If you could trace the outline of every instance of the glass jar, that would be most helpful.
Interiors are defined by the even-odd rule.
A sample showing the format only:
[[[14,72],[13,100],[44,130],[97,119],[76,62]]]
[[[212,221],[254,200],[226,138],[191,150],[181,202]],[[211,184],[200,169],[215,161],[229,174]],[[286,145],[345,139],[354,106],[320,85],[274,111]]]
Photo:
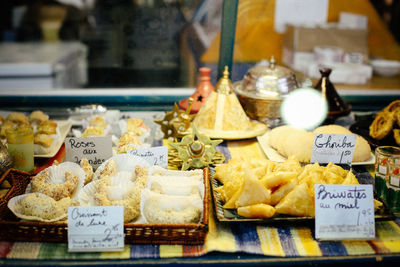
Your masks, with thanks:
[[[391,211],[395,213],[399,213],[400,211],[400,157],[396,157],[396,158],[389,160],[388,177],[386,184],[387,188],[386,196],[387,200],[387,206]]]
[[[14,162],[13,167],[20,170],[28,172],[32,172],[34,169],[34,136],[33,131],[30,127],[26,126],[27,127],[21,127],[14,129],[6,131],[6,135],[8,150]]]
[[[376,160],[375,163],[375,190],[376,196],[382,200],[388,208],[398,205],[400,202],[399,194],[400,188],[399,186],[400,176],[397,172],[399,171],[400,165],[400,148],[391,146],[381,146],[376,148],[375,153]],[[390,203],[397,197],[398,204]]]

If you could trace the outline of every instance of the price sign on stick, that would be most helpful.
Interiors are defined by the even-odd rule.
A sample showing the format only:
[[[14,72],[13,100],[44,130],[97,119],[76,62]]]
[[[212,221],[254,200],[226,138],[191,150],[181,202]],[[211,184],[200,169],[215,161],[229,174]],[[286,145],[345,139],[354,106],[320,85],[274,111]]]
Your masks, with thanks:
[[[68,250],[77,252],[100,251],[121,251],[124,247],[124,221],[123,206],[93,206],[91,207],[69,207],[68,212]]]
[[[92,167],[95,169],[112,156],[112,142],[111,137],[89,137],[85,138],[65,138],[66,160],[72,162],[79,164],[82,158],[87,158]]]
[[[317,239],[332,240],[355,239],[375,239],[375,224],[374,215],[373,192],[372,185],[315,185],[315,235]]]
[[[141,157],[147,161],[151,166],[156,165],[157,165],[164,168],[168,168],[168,147],[166,146],[159,146],[157,147],[144,148],[133,150],[129,150],[128,153],[134,155]]]
[[[356,141],[356,135],[352,134],[315,134],[311,158],[310,162],[327,163],[331,162],[337,164],[346,164],[351,165]]]

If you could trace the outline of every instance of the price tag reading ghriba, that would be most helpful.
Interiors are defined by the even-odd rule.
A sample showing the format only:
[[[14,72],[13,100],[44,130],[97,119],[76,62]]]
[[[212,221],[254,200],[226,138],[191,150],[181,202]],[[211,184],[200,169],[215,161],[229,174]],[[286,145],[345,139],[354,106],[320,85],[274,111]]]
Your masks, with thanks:
[[[374,214],[373,191],[372,185],[321,185],[317,184],[315,187],[315,235],[316,239],[331,240],[358,239],[375,239],[375,221]]]
[[[156,165],[157,165],[164,168],[168,168],[168,147],[166,146],[157,146],[159,147],[144,148],[133,150],[129,150],[128,153],[134,155],[141,157],[147,161],[151,166]]]
[[[356,141],[356,135],[352,134],[315,134],[311,158],[310,162],[327,163],[331,162],[337,164],[346,164],[351,165]]]
[[[68,250],[76,252],[103,251],[122,251],[124,248],[124,221],[123,206],[93,206],[91,207],[69,207],[68,212]]]
[[[89,163],[95,169],[100,166],[103,162],[112,157],[112,142],[111,137],[89,137],[85,138],[65,138],[66,157],[66,161],[74,162],[79,164],[82,158],[87,158]]]

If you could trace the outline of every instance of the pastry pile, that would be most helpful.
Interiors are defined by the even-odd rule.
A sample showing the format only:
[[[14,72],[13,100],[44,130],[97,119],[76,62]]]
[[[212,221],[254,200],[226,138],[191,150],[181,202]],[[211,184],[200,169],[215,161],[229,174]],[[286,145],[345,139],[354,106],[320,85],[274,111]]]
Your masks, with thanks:
[[[396,143],[400,146],[400,129],[395,129],[396,125],[400,128],[400,100],[395,100],[378,113],[369,128],[369,135],[373,138],[379,140],[383,139],[387,136],[393,131],[393,135]]]
[[[35,153],[38,154],[45,153],[55,142],[59,135],[57,122],[50,120],[48,115],[39,110],[31,112],[29,116],[19,112],[13,112],[8,115],[4,121],[2,117],[0,119],[0,127],[1,125],[0,136],[2,138],[6,138],[6,131],[9,130],[27,127],[33,129],[34,135]]]
[[[222,208],[229,209],[236,209],[239,215],[248,218],[269,218],[277,214],[283,214],[295,216],[314,217],[315,213],[314,200],[314,184],[358,184],[358,180],[352,172],[345,170],[337,165],[330,163],[326,166],[321,166],[317,163],[305,165],[303,168],[299,161],[294,157],[290,157],[283,164],[268,160],[260,160],[232,159],[226,164],[220,165],[215,168],[216,172],[214,177],[224,185],[214,189],[224,204]],[[377,200],[375,205],[382,205]]]
[[[58,165],[51,166],[45,169],[34,176],[26,189],[25,194],[14,197],[8,201],[8,206],[15,215],[23,219],[49,222],[58,221],[64,219],[67,215],[68,207],[74,205],[73,200],[83,186],[85,178],[85,173],[78,164],[70,162],[65,162]]]

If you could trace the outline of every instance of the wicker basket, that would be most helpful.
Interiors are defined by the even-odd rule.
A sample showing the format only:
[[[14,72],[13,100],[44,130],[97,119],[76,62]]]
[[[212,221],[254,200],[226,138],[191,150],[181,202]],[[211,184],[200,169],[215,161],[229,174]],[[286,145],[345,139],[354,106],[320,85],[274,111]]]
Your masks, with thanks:
[[[19,219],[8,209],[7,204],[8,200],[17,195],[24,194],[25,190],[31,179],[32,175],[28,173],[13,169],[8,169],[0,179],[0,183],[6,179],[11,184],[11,188],[0,201],[0,240],[5,241],[45,242],[68,242],[68,227],[67,223],[52,223],[25,221]],[[204,179],[205,191],[203,203],[204,205],[203,220],[198,224],[176,224],[172,225],[168,224],[124,224],[125,240],[125,244],[165,244],[196,245],[203,244],[208,231],[209,207],[209,169],[204,168]]]

